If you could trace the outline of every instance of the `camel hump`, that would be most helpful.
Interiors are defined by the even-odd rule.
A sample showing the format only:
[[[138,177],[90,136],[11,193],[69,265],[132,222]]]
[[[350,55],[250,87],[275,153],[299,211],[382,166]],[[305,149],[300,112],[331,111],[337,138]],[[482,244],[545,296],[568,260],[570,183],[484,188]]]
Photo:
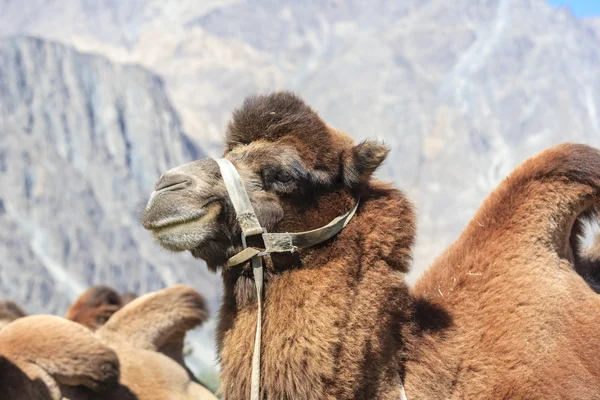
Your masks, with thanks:
[[[113,315],[97,332],[102,338],[109,342],[127,343],[137,348],[158,351],[177,342],[183,348],[183,340],[186,332],[204,322],[209,317],[203,296],[192,288],[184,285],[176,285],[168,288],[141,296],[127,304]]]
[[[32,364],[42,369],[60,384],[72,386],[83,385],[95,391],[100,391],[117,386],[119,379],[119,361],[115,352],[105,345],[86,328],[78,324],[60,317],[48,315],[33,315],[20,318],[7,325],[0,333],[0,356],[12,361],[16,364],[26,366]]]
[[[514,207],[515,212],[526,210],[528,214],[532,215],[531,222],[536,224],[536,213],[544,218],[549,215],[555,223],[564,220],[572,224],[577,217],[594,213],[600,205],[600,150],[581,144],[565,143],[548,149],[529,159],[519,166],[512,175],[508,177],[505,183],[508,188],[508,195],[520,201],[521,207]],[[512,201],[508,200],[505,205],[510,206]]]
[[[528,246],[543,245],[548,249],[571,259],[579,249],[579,238],[582,228],[582,220],[595,215],[600,205],[600,151],[589,146],[580,144],[565,143],[548,149],[530,158],[517,167],[486,200],[473,219],[469,227],[471,240],[489,239],[491,235],[495,236],[491,242],[497,242],[500,237],[521,243],[517,251],[523,251]]]
[[[549,148],[526,161],[518,167],[514,177],[526,180],[535,179],[539,181],[543,181],[547,179],[558,180],[565,183],[574,182],[590,186],[597,190],[600,185],[600,151],[590,146],[582,144],[566,143]]]

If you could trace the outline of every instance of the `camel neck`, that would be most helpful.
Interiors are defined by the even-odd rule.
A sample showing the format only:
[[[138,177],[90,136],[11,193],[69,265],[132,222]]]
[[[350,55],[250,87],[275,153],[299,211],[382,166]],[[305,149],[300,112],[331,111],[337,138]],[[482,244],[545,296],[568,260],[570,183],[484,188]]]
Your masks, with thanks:
[[[274,260],[276,268],[267,268],[264,299],[261,385],[271,398],[376,398],[399,393],[398,370],[404,356],[405,342],[411,314],[411,302],[402,272],[407,271],[414,232],[412,208],[399,191],[377,186],[369,195],[361,198],[361,204],[355,217],[335,238],[318,246],[303,250],[288,260]],[[244,398],[249,392],[249,380],[256,319],[256,304],[252,281],[249,277],[224,275],[224,293],[217,334],[225,398]],[[368,380],[364,373],[365,362],[373,373]],[[297,386],[299,376],[303,384]]]

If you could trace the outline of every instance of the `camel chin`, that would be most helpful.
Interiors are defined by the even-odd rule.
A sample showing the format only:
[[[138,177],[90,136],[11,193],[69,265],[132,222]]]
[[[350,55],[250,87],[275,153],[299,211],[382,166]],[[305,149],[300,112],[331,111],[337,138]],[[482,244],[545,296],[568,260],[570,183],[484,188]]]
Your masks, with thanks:
[[[161,246],[170,251],[179,252],[196,249],[212,238],[217,227],[217,218],[220,212],[221,206],[217,203],[212,203],[200,217],[157,227],[152,230],[153,236]]]

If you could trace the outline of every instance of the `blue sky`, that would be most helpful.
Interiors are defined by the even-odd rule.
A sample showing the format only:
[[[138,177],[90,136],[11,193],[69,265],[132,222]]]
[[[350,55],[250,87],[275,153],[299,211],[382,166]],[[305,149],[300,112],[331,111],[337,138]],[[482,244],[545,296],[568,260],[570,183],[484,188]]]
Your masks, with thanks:
[[[580,16],[600,16],[600,0],[547,0],[552,5],[557,6],[561,6],[566,5],[570,7],[575,15]]]

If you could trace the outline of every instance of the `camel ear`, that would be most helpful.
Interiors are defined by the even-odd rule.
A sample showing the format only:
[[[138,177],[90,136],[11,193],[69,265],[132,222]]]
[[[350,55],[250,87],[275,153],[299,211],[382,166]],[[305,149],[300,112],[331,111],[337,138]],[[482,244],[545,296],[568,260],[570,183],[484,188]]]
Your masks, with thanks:
[[[344,183],[350,187],[354,187],[369,180],[371,176],[375,171],[383,162],[389,152],[389,148],[382,143],[374,141],[364,141],[348,150],[343,158],[343,173]]]
[[[158,351],[165,346],[177,343],[182,350],[185,333],[202,323],[208,318],[208,311],[204,297],[193,288],[183,285],[175,285],[137,298],[120,309],[102,326],[97,330],[97,335],[109,343],[129,343],[134,347],[154,351]]]

